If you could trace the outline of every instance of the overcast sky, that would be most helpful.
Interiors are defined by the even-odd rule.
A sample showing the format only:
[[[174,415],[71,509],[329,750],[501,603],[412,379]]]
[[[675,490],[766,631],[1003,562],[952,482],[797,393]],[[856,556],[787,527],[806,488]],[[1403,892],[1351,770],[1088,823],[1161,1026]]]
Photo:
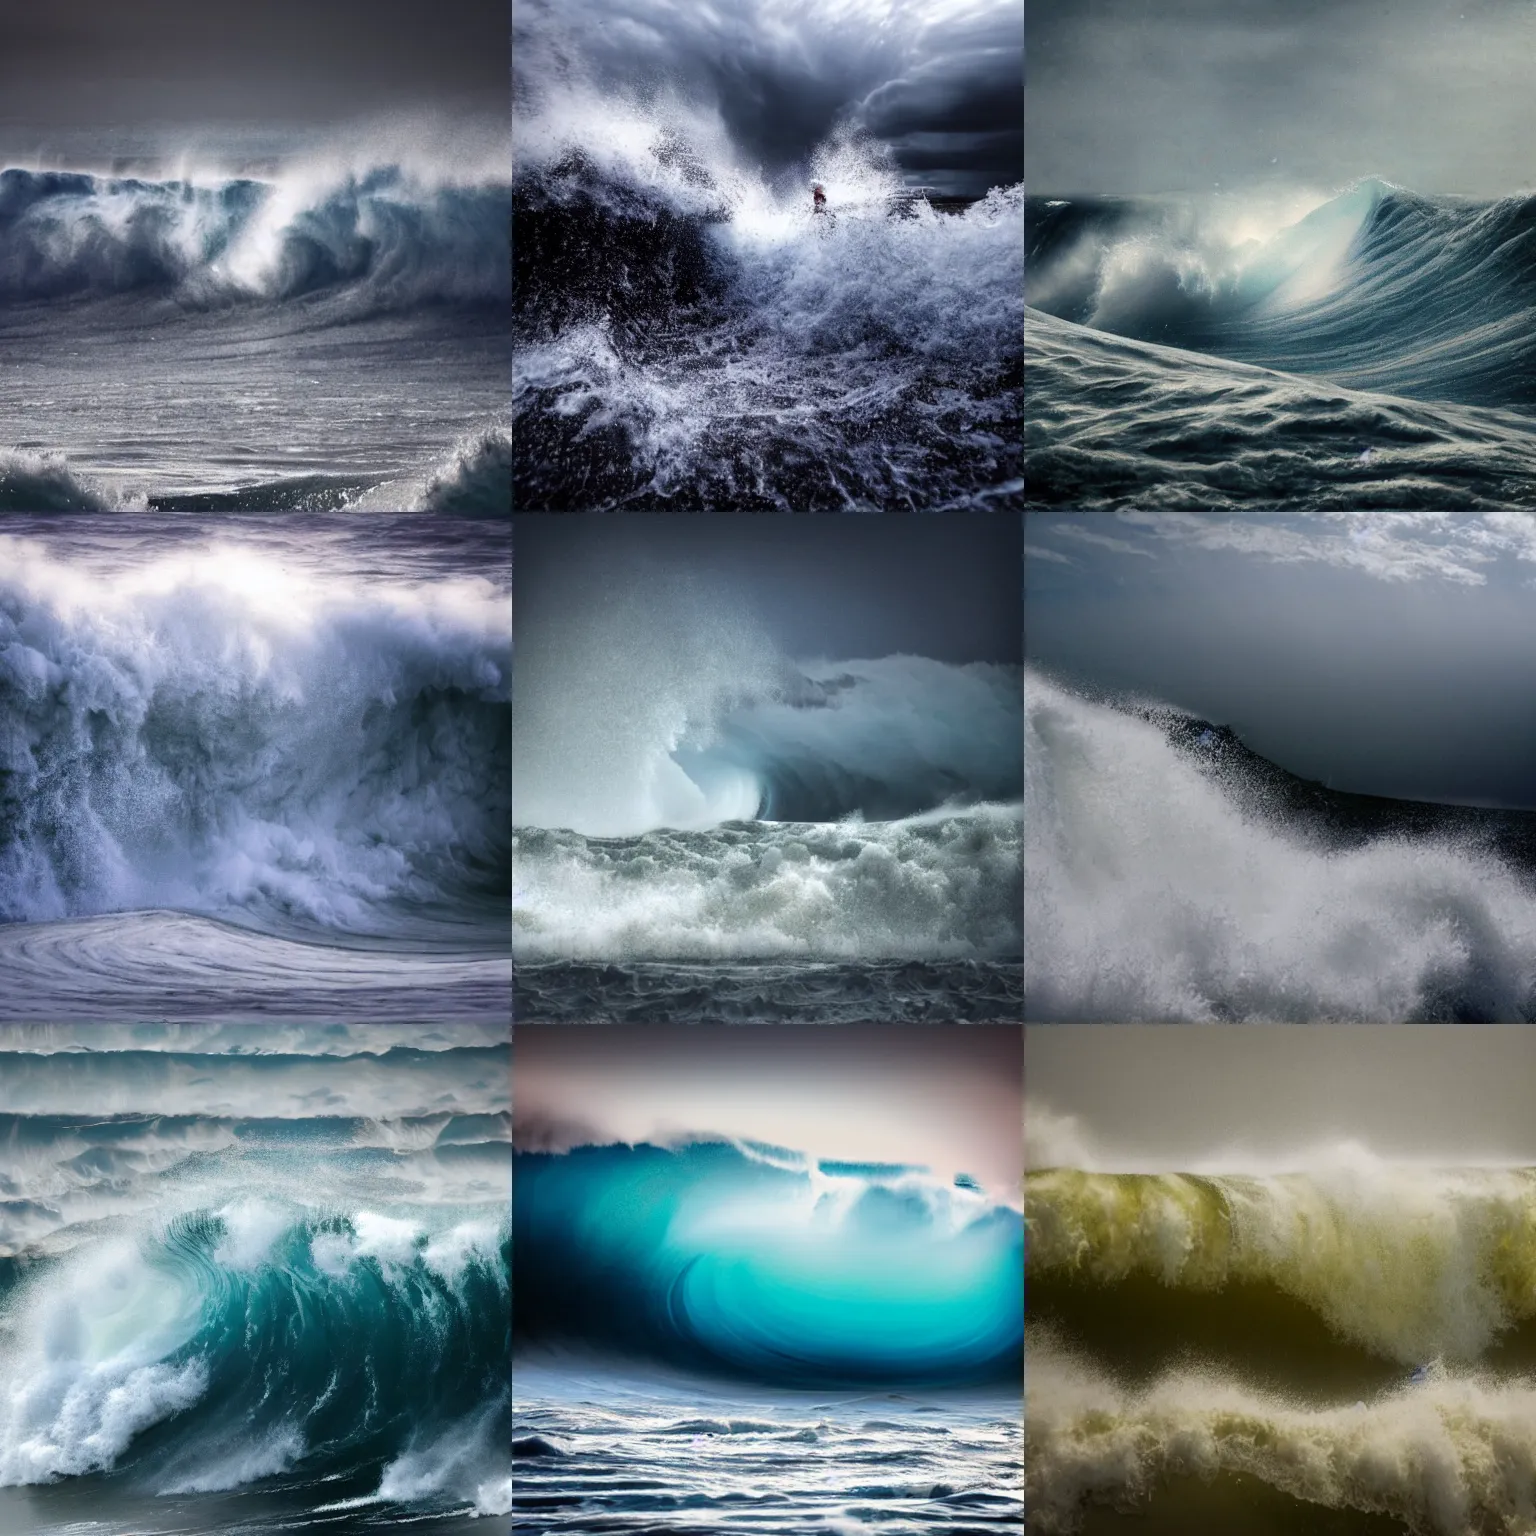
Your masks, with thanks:
[[[519,1147],[555,1151],[587,1143],[665,1141],[700,1133],[752,1139],[822,1158],[928,1166],[941,1179],[967,1172],[1000,1194],[1018,1184],[1021,1169],[1022,1029],[997,1026],[775,1026],[742,1027],[519,1027],[514,1036],[514,1141]]]
[[[1535,184],[1536,90],[1532,88],[1532,61],[1536,59],[1536,5],[1527,0],[1181,0],[1029,0],[1028,173],[1030,192],[1043,195],[1239,191],[1262,182],[1330,190],[1371,174],[1420,191],[1496,196]]]
[[[736,0],[720,7],[689,0],[518,0],[514,7],[514,62],[519,110],[534,110],[541,95],[566,77],[631,96],[671,93],[720,111],[737,145],[771,175],[806,166],[812,150],[841,123],[861,128],[891,147],[909,183],[930,184],[947,194],[980,196],[993,186],[1016,184],[1023,174],[1023,6],[1020,0]]]
[[[656,603],[665,603],[666,581],[684,577],[701,595],[754,614],[787,655],[803,658],[869,658],[904,652],[946,661],[1019,662],[1022,653],[1021,520],[1017,514],[959,514],[942,518],[728,514],[693,516],[587,514],[520,517],[514,531],[514,632],[589,608],[599,614],[623,592],[651,592]]]
[[[1026,653],[1030,662],[1070,685],[1140,693],[1234,728],[1249,747],[1295,773],[1355,792],[1458,803],[1536,807],[1536,513],[1223,514],[1028,514],[1026,526]]]
[[[93,162],[160,151],[246,145],[253,153],[280,152],[328,127],[383,115],[427,114],[506,125],[510,114],[509,21],[504,0],[55,0],[0,0],[0,150],[10,159],[76,158]]]
[[[1531,1114],[1531,1087],[1536,1078],[1536,1029],[1461,1024],[1448,1026],[1107,1026],[1051,1025],[1027,1031],[1025,1128],[1030,1167],[1061,1165],[1116,1171],[1258,1172],[1310,1166],[1347,1142],[1387,1159],[1441,1164],[1536,1164],[1536,1117]]]

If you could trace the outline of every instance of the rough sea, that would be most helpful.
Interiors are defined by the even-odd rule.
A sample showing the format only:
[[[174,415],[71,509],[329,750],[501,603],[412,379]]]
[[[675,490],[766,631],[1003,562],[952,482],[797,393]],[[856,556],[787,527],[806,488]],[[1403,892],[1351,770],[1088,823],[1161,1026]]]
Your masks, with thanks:
[[[1485,201],[1426,196],[1368,178],[1325,200],[1233,195],[1204,199],[1028,199],[1026,500],[1036,506],[1227,509],[1268,504],[1291,508],[1527,508],[1536,506],[1536,343],[1530,322],[1536,201],[1527,196]]]
[[[504,1528],[510,1501],[510,1092],[507,1024],[140,1025],[99,1023],[77,1026],[0,1025],[0,1529],[93,1536],[314,1531],[468,1533]]]

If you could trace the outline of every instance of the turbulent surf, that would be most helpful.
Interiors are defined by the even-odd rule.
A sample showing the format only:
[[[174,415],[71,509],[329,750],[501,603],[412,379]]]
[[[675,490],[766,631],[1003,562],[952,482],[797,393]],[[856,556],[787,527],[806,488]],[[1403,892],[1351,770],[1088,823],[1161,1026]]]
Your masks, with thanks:
[[[1536,1173],[1519,1167],[1442,1169],[1386,1163],[1361,1147],[1340,1147],[1270,1172],[1179,1174],[1040,1169],[1027,1176],[1027,1490],[1030,1530],[1048,1534],[1092,1528],[1097,1514],[1135,1510],[1189,1530],[1223,1530],[1260,1517],[1275,1532],[1399,1532],[1443,1536],[1525,1528],[1535,1510],[1531,1431],[1536,1411],[1529,1371],[1536,1358]]]
[[[1029,1017],[1043,1020],[1528,1021],[1536,1016],[1536,819],[1531,813],[1436,806],[1337,793],[1296,778],[1244,748],[1229,732],[1160,706],[1101,702],[1079,696],[1030,669],[1025,678],[1025,981]]]
[[[0,335],[10,367],[0,393],[7,424],[0,452],[0,509],[33,512],[144,508],[326,511],[343,507],[504,513],[510,511],[505,381],[510,304],[509,181],[492,159],[466,155],[449,170],[447,156],[338,153],[258,176],[133,177],[15,167],[0,170]],[[503,445],[488,469],[476,445],[498,435]]]
[[[807,185],[791,188],[740,162],[719,124],[632,113],[610,102],[584,113],[554,102],[523,126],[514,189],[514,490],[519,507],[708,510],[1002,509],[1018,503],[1020,479],[1023,188],[999,187],[970,204],[935,202],[906,188],[895,168],[868,143],[834,137],[813,158],[812,173],[826,184],[834,214],[814,215]]]
[[[506,531],[494,524],[440,525],[429,517],[375,524],[361,540],[347,521],[307,524],[301,545],[282,522],[221,527],[165,520],[72,519],[65,525],[12,521],[0,539],[0,964],[5,980],[0,1011],[23,1019],[206,1008],[217,1014],[356,1007],[418,1008],[436,976],[440,1008],[471,1011],[505,1002],[510,649]]]
[[[1300,507],[1367,506],[1469,508],[1536,505],[1531,254],[1536,202],[1525,196],[1484,203],[1420,195],[1367,178],[1308,211],[1220,197],[1207,203],[1032,198],[1028,205],[1030,401],[1027,496],[1036,504],[1226,507],[1266,501]]]
[[[509,1095],[505,1024],[407,1030],[339,1024],[256,1030],[98,1024],[85,1028],[0,1028],[0,1360],[0,1511],[11,1529],[78,1529],[83,1517],[158,1530],[465,1529],[509,1509]]]

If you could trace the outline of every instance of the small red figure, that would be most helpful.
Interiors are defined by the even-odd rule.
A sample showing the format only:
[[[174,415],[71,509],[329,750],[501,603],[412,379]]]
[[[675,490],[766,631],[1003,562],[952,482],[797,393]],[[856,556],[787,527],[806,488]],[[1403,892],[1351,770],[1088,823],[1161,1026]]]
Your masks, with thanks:
[[[821,184],[816,182],[813,187],[814,213],[820,214],[825,212],[826,204],[826,196]]]

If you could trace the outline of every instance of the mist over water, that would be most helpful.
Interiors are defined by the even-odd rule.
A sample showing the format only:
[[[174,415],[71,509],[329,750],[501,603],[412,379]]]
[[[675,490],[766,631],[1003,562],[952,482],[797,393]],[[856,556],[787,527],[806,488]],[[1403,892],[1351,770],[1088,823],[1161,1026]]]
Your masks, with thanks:
[[[1031,669],[1025,678],[1025,979],[1031,1017],[1045,1019],[1327,1020],[1528,1019],[1536,990],[1536,896],[1529,873],[1471,838],[1397,833],[1329,841],[1273,812],[1174,742],[1162,724],[1070,693]]]

